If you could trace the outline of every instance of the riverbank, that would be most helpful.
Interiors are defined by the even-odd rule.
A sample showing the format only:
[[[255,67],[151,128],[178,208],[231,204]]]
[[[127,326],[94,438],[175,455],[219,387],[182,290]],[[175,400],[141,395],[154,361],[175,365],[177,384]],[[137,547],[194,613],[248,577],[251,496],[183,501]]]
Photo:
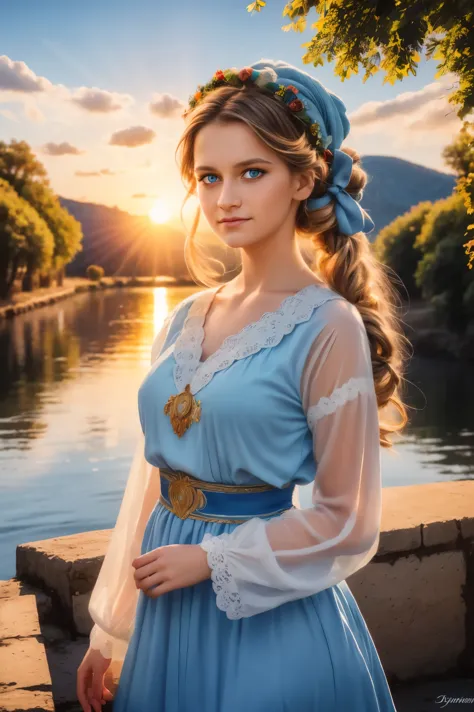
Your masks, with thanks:
[[[194,286],[195,282],[180,280],[171,277],[161,276],[159,277],[104,277],[98,282],[93,282],[87,278],[75,277],[64,278],[62,287],[54,286],[46,288],[39,288],[31,292],[15,292],[9,300],[0,300],[0,320],[13,317],[24,312],[50,304],[78,293],[89,291],[96,291],[102,289],[132,287],[167,287]]]
[[[442,358],[450,360],[462,360],[469,361],[474,360],[474,323],[469,326],[465,333],[461,335],[437,324],[435,308],[430,304],[421,300],[414,300],[408,305],[404,305],[401,318],[405,334],[413,345],[416,355],[429,358]]]
[[[457,334],[437,325],[435,311],[433,306],[421,300],[405,304],[399,314],[405,334],[412,344],[417,356],[432,358],[440,358],[452,360],[474,360],[474,323],[463,336]],[[163,287],[196,286],[193,281],[178,280],[171,277],[162,276],[158,277],[105,277],[98,282],[93,282],[85,278],[75,277],[65,278],[62,287],[39,288],[33,292],[16,292],[9,301],[0,301],[0,321],[36,308],[42,307],[81,292],[113,288],[138,287]]]

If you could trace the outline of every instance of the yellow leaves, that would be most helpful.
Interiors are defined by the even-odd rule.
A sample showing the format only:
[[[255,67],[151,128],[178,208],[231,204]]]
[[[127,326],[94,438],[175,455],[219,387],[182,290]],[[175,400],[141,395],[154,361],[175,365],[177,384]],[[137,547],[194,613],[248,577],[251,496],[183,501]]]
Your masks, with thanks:
[[[441,45],[438,45],[435,51],[432,55],[433,59],[442,61],[445,60],[445,55],[443,49]]]
[[[281,28],[285,33],[291,30],[302,33],[306,26],[306,17],[300,17],[296,21],[283,26]]]
[[[380,68],[378,66],[374,65],[370,65],[365,68],[366,72],[366,73],[362,79],[362,82],[365,83],[372,75],[377,73],[378,72]]]
[[[260,12],[261,9],[266,6],[266,0],[254,0],[256,1],[247,6],[247,8],[246,8],[248,12],[252,12],[257,11],[255,12]]]
[[[322,16],[317,21],[312,24],[312,28],[313,28],[319,31],[322,31],[326,22],[326,18]]]
[[[304,8],[304,0],[294,0],[291,2],[287,3],[283,11],[283,16],[287,15],[291,17],[293,15],[294,15],[297,10],[301,8]]]

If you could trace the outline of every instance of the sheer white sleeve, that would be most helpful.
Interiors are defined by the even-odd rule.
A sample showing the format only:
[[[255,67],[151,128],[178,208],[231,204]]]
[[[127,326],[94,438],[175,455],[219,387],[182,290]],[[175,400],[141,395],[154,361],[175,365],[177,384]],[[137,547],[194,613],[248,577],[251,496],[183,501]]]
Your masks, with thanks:
[[[99,574],[90,598],[88,610],[94,622],[90,635],[90,647],[99,650],[107,658],[123,661],[133,629],[139,592],[135,585],[134,572],[131,563],[140,553],[145,528],[150,515],[160,495],[160,483],[159,470],[148,463],[144,456],[145,437],[140,429],[137,443],[120,509]],[[152,345],[151,361],[152,365],[160,353],[164,344],[172,318],[176,309],[165,320]]]
[[[303,369],[300,382],[301,400],[312,436],[315,470],[311,508],[293,508],[269,520],[256,517],[221,535],[205,534],[200,546],[206,551],[217,606],[231,619],[251,616],[288,602],[314,594],[340,582],[367,564],[374,556],[378,547],[381,518],[381,470],[378,409],[374,385],[369,343],[365,327],[357,309],[346,300],[330,300],[320,307],[326,324],[312,342]]]

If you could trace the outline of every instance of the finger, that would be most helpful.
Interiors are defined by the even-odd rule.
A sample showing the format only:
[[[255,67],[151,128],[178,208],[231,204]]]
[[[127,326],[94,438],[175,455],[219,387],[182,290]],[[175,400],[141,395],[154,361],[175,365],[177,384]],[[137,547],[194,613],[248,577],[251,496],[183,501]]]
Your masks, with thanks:
[[[156,568],[160,565],[155,561],[151,562],[151,563],[141,567],[135,570],[134,575],[136,581],[139,581],[146,577],[154,574],[158,572],[161,568]]]
[[[89,688],[88,695],[89,702],[94,712],[101,712],[101,705],[99,701],[94,697],[94,694],[91,688]]]
[[[110,701],[113,700],[113,695],[111,691],[106,687],[104,686],[102,695],[104,700],[106,701]]]
[[[77,675],[77,687],[76,692],[78,700],[82,707],[85,712],[91,712],[90,706],[87,697],[87,689],[88,679],[89,675],[85,673],[84,668],[79,668]]]
[[[157,573],[144,579],[139,582],[139,587],[145,591],[156,585],[164,583],[165,579],[161,573]]]
[[[157,556],[157,550],[153,550],[140,556],[133,560],[132,564],[135,568],[140,567],[149,563],[154,560]]]
[[[104,683],[104,674],[99,673],[96,671],[94,671],[94,675],[92,689],[92,696],[94,701],[98,702],[100,710],[100,702],[102,698],[102,694]]]
[[[151,598],[156,598],[161,595],[170,591],[174,590],[174,588],[170,582],[166,582],[159,585],[153,587],[144,593]]]

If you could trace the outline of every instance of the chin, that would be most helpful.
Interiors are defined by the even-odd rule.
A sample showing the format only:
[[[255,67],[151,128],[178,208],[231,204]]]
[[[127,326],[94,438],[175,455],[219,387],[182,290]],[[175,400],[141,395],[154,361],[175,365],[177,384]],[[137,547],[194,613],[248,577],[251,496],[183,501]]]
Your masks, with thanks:
[[[256,244],[265,238],[265,235],[260,235],[256,236],[254,230],[245,235],[245,229],[241,230],[239,229],[231,230],[233,229],[227,230],[219,224],[216,233],[217,237],[226,245],[233,248],[244,248]]]

